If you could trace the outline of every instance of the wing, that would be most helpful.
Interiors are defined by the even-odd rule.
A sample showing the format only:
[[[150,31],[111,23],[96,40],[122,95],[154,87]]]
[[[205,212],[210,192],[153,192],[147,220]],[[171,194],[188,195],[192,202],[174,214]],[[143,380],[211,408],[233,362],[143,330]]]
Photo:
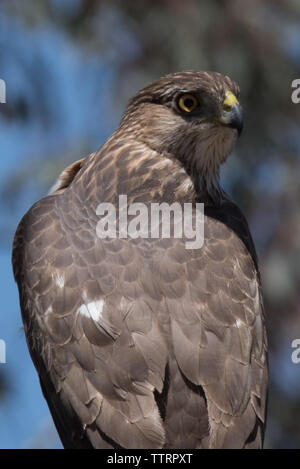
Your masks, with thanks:
[[[168,351],[154,315],[158,302],[144,294],[140,280],[143,273],[143,259],[138,250],[117,240],[101,245],[100,241],[96,243],[89,222],[76,212],[76,203],[60,199],[64,194],[48,197],[35,204],[20,223],[15,237],[13,255],[14,272],[19,286],[22,315],[31,356],[39,374],[42,388],[63,443],[68,448],[92,447],[158,448],[163,446],[165,438],[164,428],[153,393],[154,389],[162,390]],[[63,205],[64,211],[63,221],[58,215]],[[122,288],[116,290],[117,278]]]
[[[246,221],[237,207],[228,200],[220,209],[207,207],[205,223],[205,241],[202,248],[188,252],[181,243],[168,249],[160,261],[160,281],[170,314],[172,342],[176,361],[183,375],[194,387],[193,401],[195,402],[195,393],[203,391],[207,405],[209,433],[209,439],[201,444],[213,448],[258,448],[262,446],[266,411],[266,403],[268,376],[267,359],[267,342],[264,321],[264,316],[259,276],[256,266],[256,255]],[[173,407],[169,411],[170,416],[178,412],[178,419],[183,422],[187,403],[176,409],[173,399]],[[186,418],[185,432],[194,424],[191,416]],[[178,429],[175,425],[175,431],[171,433],[173,440]],[[166,278],[172,279],[172,283],[166,284]]]

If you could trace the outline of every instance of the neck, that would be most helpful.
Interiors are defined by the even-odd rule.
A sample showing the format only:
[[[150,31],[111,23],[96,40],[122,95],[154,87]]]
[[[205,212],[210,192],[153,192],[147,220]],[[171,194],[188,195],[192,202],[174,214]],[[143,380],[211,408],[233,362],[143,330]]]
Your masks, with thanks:
[[[99,185],[97,198],[109,201],[117,194],[126,194],[131,201],[150,198],[155,202],[165,201],[170,203],[176,201],[191,202],[196,201],[211,205],[219,205],[223,199],[225,195],[219,183],[219,174],[220,158],[216,158],[216,153],[211,154],[207,151],[203,158],[203,141],[197,142],[193,147],[187,144],[187,139],[185,139],[186,145],[176,146],[170,145],[167,151],[158,147],[157,140],[149,138],[145,139],[141,133],[134,141],[127,132],[120,132],[119,128],[115,133],[92,158],[86,167],[93,165],[95,170],[98,174]],[[113,143],[118,136],[118,147]],[[112,166],[118,169],[112,174]],[[89,170],[86,174],[88,179]]]
[[[220,185],[219,178],[219,173],[213,175],[209,174],[205,174],[197,175],[194,181],[195,190],[197,194],[197,200],[206,203],[210,205],[220,205],[226,196],[225,193]]]
[[[224,162],[231,151],[236,140],[236,132],[232,129],[220,125],[216,123],[208,122],[187,126],[182,126],[181,122],[178,123],[175,116],[174,121],[170,122],[170,116],[159,115],[154,117],[150,127],[146,125],[142,126],[143,120],[143,116],[135,120],[135,133],[137,140],[143,143],[153,151],[156,152],[156,159],[161,159],[163,155],[167,155],[168,159],[177,162],[185,171],[192,181],[193,186],[198,198],[211,203],[219,204],[223,197],[223,192],[220,186],[219,179],[220,166]],[[120,127],[121,133],[130,128],[125,121],[123,126]]]
[[[179,198],[192,199],[196,199],[200,202],[219,205],[224,197],[224,192],[220,186],[219,175],[220,164],[218,160],[215,165],[209,162],[214,160],[208,153],[206,158],[201,158],[201,146],[193,152],[185,151],[187,149],[178,147],[175,149],[171,148],[166,151],[159,148],[151,140],[150,142],[136,141],[134,145],[141,145],[140,161],[135,160],[138,167],[145,165],[149,165],[155,169],[153,175],[160,180],[161,184],[160,190],[162,191],[165,187],[177,185],[177,189],[174,194]],[[142,153],[148,155],[143,162]],[[151,163],[149,164],[149,157],[152,159]]]

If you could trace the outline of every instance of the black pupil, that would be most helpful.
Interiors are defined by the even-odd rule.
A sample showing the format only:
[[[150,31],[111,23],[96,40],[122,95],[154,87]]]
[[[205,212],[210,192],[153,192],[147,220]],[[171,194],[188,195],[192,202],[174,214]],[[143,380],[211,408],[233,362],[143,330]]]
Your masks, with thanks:
[[[193,99],[191,98],[185,98],[184,103],[185,107],[188,108],[188,109],[193,107],[195,103]]]

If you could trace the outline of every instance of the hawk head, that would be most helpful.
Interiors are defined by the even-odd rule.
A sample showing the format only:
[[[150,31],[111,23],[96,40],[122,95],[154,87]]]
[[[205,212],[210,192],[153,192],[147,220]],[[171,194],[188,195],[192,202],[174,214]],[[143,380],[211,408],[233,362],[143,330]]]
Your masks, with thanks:
[[[187,172],[192,178],[196,189],[201,191],[206,190],[213,196],[220,192],[219,183],[219,167],[225,160],[233,148],[237,137],[241,132],[243,123],[241,107],[238,100],[239,94],[239,87],[229,77],[213,72],[186,71],[179,73],[171,74],[157,80],[139,92],[129,103],[121,124],[122,131],[129,130],[136,140],[141,140],[159,153],[179,160]]]

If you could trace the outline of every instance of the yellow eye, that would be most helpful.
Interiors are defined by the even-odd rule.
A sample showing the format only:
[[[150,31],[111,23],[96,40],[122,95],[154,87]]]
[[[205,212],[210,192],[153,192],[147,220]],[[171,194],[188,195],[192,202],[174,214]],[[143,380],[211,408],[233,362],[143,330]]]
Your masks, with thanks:
[[[180,109],[188,113],[189,113],[193,111],[198,107],[199,103],[198,99],[194,96],[191,94],[185,94],[181,96],[178,102],[178,105]]]

